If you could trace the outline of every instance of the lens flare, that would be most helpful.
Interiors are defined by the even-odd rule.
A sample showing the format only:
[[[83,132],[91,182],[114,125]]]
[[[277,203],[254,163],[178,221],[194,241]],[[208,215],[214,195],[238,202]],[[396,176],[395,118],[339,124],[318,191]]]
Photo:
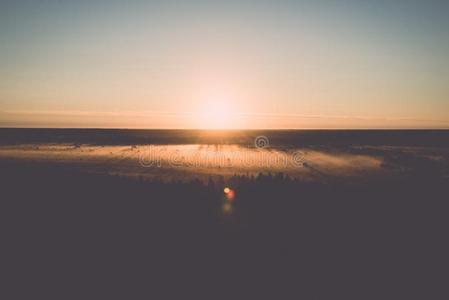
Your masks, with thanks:
[[[226,194],[227,200],[232,202],[234,200],[235,194],[233,190],[230,190],[229,193]]]
[[[223,211],[225,214],[229,214],[232,213],[232,205],[229,203],[224,203],[223,206]]]

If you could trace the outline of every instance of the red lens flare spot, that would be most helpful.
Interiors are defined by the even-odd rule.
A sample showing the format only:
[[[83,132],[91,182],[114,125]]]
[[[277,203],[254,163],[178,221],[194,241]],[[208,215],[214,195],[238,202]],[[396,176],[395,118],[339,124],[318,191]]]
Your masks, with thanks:
[[[226,195],[226,196],[229,201],[233,201],[234,200],[235,194],[233,190],[230,190]]]

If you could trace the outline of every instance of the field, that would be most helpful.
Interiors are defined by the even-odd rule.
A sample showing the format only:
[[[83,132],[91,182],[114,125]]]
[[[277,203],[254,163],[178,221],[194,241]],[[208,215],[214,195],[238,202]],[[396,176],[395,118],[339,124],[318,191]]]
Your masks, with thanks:
[[[239,175],[256,175],[260,173],[282,173],[301,180],[335,180],[346,177],[355,179],[385,176],[402,176],[404,172],[414,172],[431,171],[445,177],[449,176],[449,133],[445,131],[217,131],[103,130],[64,130],[2,129],[0,133],[0,158],[4,160],[26,161],[32,163],[56,164],[86,172],[155,179],[166,181],[197,178],[203,181],[211,177]]]
[[[179,298],[187,291],[199,285],[203,297],[234,297],[226,292],[228,284],[240,291],[239,298],[267,296],[282,299],[294,294],[309,299],[332,299],[336,296],[347,299],[439,298],[448,281],[446,275],[439,275],[449,267],[447,242],[449,179],[449,131],[175,131],[0,129],[0,162],[2,241],[2,256],[8,259],[2,267],[9,276],[3,280],[18,291],[17,296],[45,291],[50,298],[83,298],[81,291],[119,298],[137,298],[150,281],[154,289],[170,298]],[[258,292],[261,284],[269,287],[262,293]],[[20,288],[21,283],[26,283],[27,291]],[[84,289],[77,290],[73,285],[82,285]]]

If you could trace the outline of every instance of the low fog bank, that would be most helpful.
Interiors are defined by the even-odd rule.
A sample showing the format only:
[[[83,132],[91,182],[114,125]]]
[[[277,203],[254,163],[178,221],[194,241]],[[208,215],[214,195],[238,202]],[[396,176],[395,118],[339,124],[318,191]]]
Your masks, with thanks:
[[[449,177],[449,150],[444,148],[424,147],[358,146],[349,146],[345,149],[328,149],[313,147],[296,148],[270,147],[261,149],[253,147],[244,147],[237,145],[209,145],[202,144],[180,145],[143,145],[107,146],[68,144],[29,144],[25,145],[0,146],[0,159],[20,161],[30,163],[55,164],[86,172],[134,177],[157,178],[167,181],[184,179],[194,177],[204,180],[211,176],[220,176],[270,174],[282,173],[301,180],[335,180],[347,178],[366,178],[388,176],[403,176],[408,173],[432,174],[444,178]]]

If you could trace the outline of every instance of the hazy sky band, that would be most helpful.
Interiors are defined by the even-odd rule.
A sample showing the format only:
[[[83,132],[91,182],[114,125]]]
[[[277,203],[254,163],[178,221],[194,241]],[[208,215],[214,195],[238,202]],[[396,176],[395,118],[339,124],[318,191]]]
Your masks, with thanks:
[[[445,127],[449,116],[449,1],[325,1],[45,1],[1,1],[0,6],[0,111],[58,112],[89,111],[93,112],[122,111],[163,111],[176,113],[201,111],[202,103],[216,97],[228,99],[236,115],[250,112],[258,117],[246,116],[243,127],[301,128],[311,126],[304,118],[271,118],[265,123],[259,119],[262,114],[316,116],[329,116],[329,120],[319,118],[311,127],[382,127],[388,118],[392,127]],[[196,127],[195,120],[158,116],[157,120],[140,118],[138,124],[129,119],[129,127]],[[0,113],[0,126],[44,125],[47,120],[41,116],[34,121],[29,116]],[[58,127],[76,126],[84,127],[93,120],[79,116],[67,125],[62,115],[47,115],[48,124]],[[120,123],[103,115],[97,127],[127,127],[126,117]],[[336,121],[332,116],[346,116],[353,121]]]

